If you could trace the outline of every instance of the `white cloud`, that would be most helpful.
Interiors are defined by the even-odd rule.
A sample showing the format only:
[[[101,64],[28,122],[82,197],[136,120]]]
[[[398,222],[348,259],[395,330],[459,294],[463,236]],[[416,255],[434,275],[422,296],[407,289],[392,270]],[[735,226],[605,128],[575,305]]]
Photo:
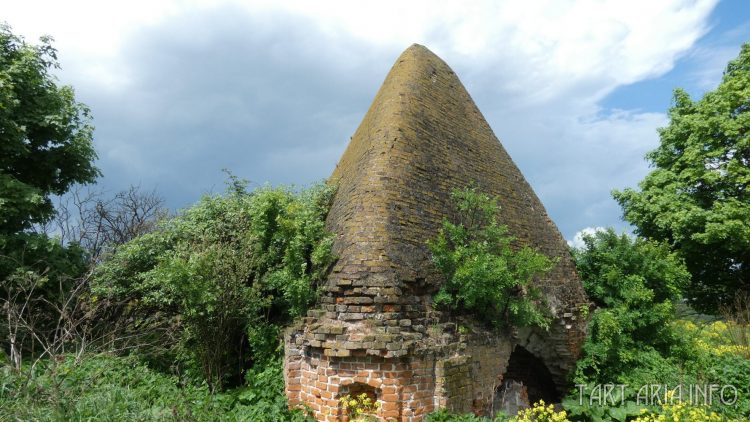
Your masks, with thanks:
[[[92,74],[112,83],[111,73],[100,69],[106,62],[116,59],[123,41],[144,28],[162,23],[186,13],[198,14],[224,7],[234,7],[260,19],[253,19],[250,30],[279,31],[278,36],[283,36],[283,15],[297,16],[313,20],[319,30],[335,39],[356,38],[374,47],[402,49],[414,42],[424,43],[440,55],[450,56],[452,62],[467,61],[475,73],[497,73],[498,68],[514,68],[512,80],[495,80],[506,89],[519,88],[528,95],[526,88],[541,87],[532,98],[541,101],[561,94],[585,80],[597,79],[608,86],[595,90],[599,97],[617,85],[629,83],[669,71],[677,56],[685,52],[707,29],[706,19],[717,0],[561,1],[557,0],[539,1],[514,0],[501,2],[487,0],[470,2],[388,0],[367,3],[344,0],[313,2],[302,0],[279,2],[271,0],[241,1],[188,0],[109,2],[82,0],[65,2],[32,0],[6,5],[4,15],[18,31],[33,38],[46,33],[54,34],[58,45],[67,55],[82,54],[92,58]],[[188,34],[199,44],[204,37],[199,28]]]
[[[310,17],[325,30],[359,38],[373,45],[390,45],[402,48],[412,42],[424,43],[439,54],[470,62],[475,72],[496,73],[499,66],[515,68],[512,84],[523,88],[542,87],[537,93],[540,100],[551,98],[579,85],[582,80],[599,79],[612,87],[670,71],[677,56],[690,47],[707,29],[706,18],[716,4],[716,0],[630,1],[530,1],[427,2],[384,1],[363,6],[360,2],[345,1],[311,2],[300,0],[281,3],[286,11]],[[596,91],[599,96],[606,94],[605,89]],[[511,81],[497,81],[508,86]]]
[[[135,0],[125,3],[93,1],[25,1],[4,5],[4,18],[20,33],[31,39],[47,32],[55,36],[63,67],[62,79],[89,97],[94,113],[103,171],[124,178],[152,178],[161,182],[161,189],[196,195],[208,185],[222,184],[211,176],[222,177],[213,164],[247,165],[252,175],[232,166],[237,173],[262,183],[265,175],[273,182],[295,180],[304,183],[327,173],[367,107],[397,54],[413,42],[425,44],[449,63],[457,72],[479,106],[566,236],[583,226],[613,225],[619,212],[609,195],[610,189],[634,185],[648,171],[642,155],[657,145],[656,127],[666,124],[665,114],[602,110],[596,103],[619,86],[667,73],[705,31],[715,0],[493,1],[454,2],[442,1],[284,1]],[[233,140],[203,139],[207,133]],[[263,57],[256,63],[250,53]]]
[[[567,242],[570,247],[579,248],[583,248],[585,245],[583,238],[584,235],[594,235],[596,232],[605,231],[607,230],[603,227],[586,227],[575,234],[572,241],[568,240]]]

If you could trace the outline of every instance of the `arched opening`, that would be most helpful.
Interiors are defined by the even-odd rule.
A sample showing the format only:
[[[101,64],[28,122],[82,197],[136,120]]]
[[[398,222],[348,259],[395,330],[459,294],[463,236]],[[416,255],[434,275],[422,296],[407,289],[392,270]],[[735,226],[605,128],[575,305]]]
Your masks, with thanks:
[[[540,400],[550,403],[558,402],[561,398],[549,370],[540,359],[518,344],[511,354],[508,365],[501,384],[496,388],[491,413],[493,417],[497,410],[503,410],[510,416],[514,416],[517,411],[527,407]]]
[[[364,420],[369,420],[368,416],[376,417],[379,406],[378,401],[380,397],[381,390],[372,386],[362,383],[355,382],[342,387],[339,393],[339,400],[340,414],[343,420],[352,420],[354,416],[365,416]],[[342,399],[347,397],[347,403],[343,403]]]

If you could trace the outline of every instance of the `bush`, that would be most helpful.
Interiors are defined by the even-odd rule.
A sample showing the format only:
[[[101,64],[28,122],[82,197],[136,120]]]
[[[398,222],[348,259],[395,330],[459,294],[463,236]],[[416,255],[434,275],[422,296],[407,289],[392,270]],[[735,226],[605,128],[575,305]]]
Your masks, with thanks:
[[[34,373],[13,371],[6,367],[0,369],[0,420],[68,421],[73,420],[154,421],[174,420],[185,421],[259,421],[264,422],[309,420],[301,410],[289,411],[284,397],[280,365],[270,366],[265,373],[257,376],[244,389],[213,395],[206,385],[181,384],[178,378],[151,370],[135,357],[117,357],[105,355],[92,355],[77,361],[73,356],[60,356],[55,360],[45,360]]]
[[[563,402],[572,420],[623,420],[639,417],[645,420],[662,417],[692,420],[690,414],[705,417],[739,418],[750,413],[749,391],[750,379],[750,361],[742,357],[743,350],[731,342],[738,329],[736,322],[714,322],[701,327],[693,322],[675,319],[673,301],[677,300],[689,277],[681,260],[663,244],[616,234],[611,229],[584,237],[585,247],[573,251],[586,292],[599,308],[593,313],[582,359],[577,364],[575,379],[576,384],[588,384],[583,403],[579,403],[580,393],[577,389]],[[739,398],[732,407],[715,400],[710,408],[671,407],[651,406],[642,411],[636,400],[640,386],[652,384],[667,385],[673,388],[679,385],[730,384],[738,388]],[[623,405],[590,405],[586,399],[594,384],[628,384],[623,397],[616,397],[615,402]]]
[[[324,222],[333,192],[331,187],[322,185],[300,192],[285,188],[263,188],[247,193],[243,182],[233,179],[225,196],[208,196],[176,217],[163,223],[160,228],[123,246],[97,269],[93,289],[98,299],[127,304],[118,310],[113,318],[136,321],[147,326],[155,317],[174,325],[179,341],[174,345],[165,343],[157,352],[173,358],[154,358],[166,362],[177,358],[182,364],[180,371],[187,374],[199,372],[213,389],[241,383],[243,369],[256,364],[264,365],[278,355],[280,329],[294,318],[303,314],[316,297],[318,284],[324,279],[333,260],[331,252],[332,237],[325,229]]]
[[[679,341],[670,324],[674,317],[673,301],[678,299],[682,288],[687,282],[689,275],[682,261],[663,244],[616,234],[613,229],[583,236],[585,247],[572,250],[578,271],[588,296],[598,307],[593,314],[588,329],[589,333],[583,348],[584,356],[578,363],[576,371],[576,383],[615,383],[624,377],[623,370],[652,360],[657,356],[668,357]]]
[[[474,188],[453,191],[451,197],[456,211],[454,221],[445,220],[436,238],[428,243],[435,264],[446,278],[435,298],[435,304],[451,311],[471,314],[481,321],[486,321],[496,328],[512,326],[531,326],[548,327],[550,319],[540,291],[531,284],[532,280],[548,272],[554,263],[545,256],[528,247],[513,248],[514,238],[509,235],[506,226],[499,224],[496,217],[499,210],[497,200],[479,192]]]

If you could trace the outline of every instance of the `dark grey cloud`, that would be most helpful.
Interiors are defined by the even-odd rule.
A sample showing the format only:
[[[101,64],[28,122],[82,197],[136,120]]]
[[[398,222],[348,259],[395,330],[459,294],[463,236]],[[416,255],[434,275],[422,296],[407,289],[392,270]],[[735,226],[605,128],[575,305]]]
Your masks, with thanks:
[[[133,182],[156,187],[172,207],[182,207],[195,201],[202,193],[223,189],[224,167],[256,184],[307,184],[329,175],[394,59],[393,54],[377,52],[356,42],[331,41],[308,20],[270,15],[254,15],[240,9],[224,8],[205,14],[187,14],[176,17],[161,25],[143,29],[127,40],[120,54],[119,71],[128,78],[117,90],[105,90],[89,81],[73,81],[80,99],[92,107],[96,126],[96,144],[104,177],[99,183],[113,191]],[[86,63],[69,63],[73,69]]]
[[[96,64],[73,60],[65,62],[67,79],[77,88],[79,98],[93,108],[103,187],[115,191],[132,184],[156,188],[174,209],[194,203],[203,193],[223,190],[224,167],[258,185],[266,182],[303,185],[328,177],[395,59],[407,45],[373,45],[324,30],[311,19],[282,12],[256,12],[226,6],[201,13],[183,13],[133,33],[118,50],[116,66],[109,64],[117,84],[79,78],[85,68]],[[538,82],[526,74],[535,65],[499,46],[490,60],[471,59],[448,48],[442,57],[455,69],[502,142],[526,176],[566,238],[572,239],[577,230],[590,226],[624,226],[609,190],[634,185],[647,171],[641,156],[656,144],[655,127],[664,117],[656,114],[614,113],[596,108],[595,99],[615,84],[604,74],[558,85],[542,72]],[[440,32],[433,35],[440,54]]]

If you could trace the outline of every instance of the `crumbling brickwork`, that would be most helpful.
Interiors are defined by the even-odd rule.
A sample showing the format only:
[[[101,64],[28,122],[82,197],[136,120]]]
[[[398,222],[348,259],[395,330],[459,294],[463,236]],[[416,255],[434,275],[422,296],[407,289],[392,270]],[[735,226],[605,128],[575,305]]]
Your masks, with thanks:
[[[578,356],[586,325],[578,313],[587,302],[565,242],[539,200],[492,131],[453,71],[439,58],[422,46],[413,45],[398,58],[329,180],[339,186],[326,225],[336,235],[334,250],[338,257],[318,307],[286,332],[286,381],[290,405],[304,404],[312,407],[318,420],[343,420],[338,400],[350,386],[368,389],[381,404],[380,417],[419,422],[425,414],[443,406],[456,411],[486,412],[502,379],[513,347],[519,344],[546,364],[555,384],[561,385]],[[432,309],[432,297],[442,281],[431,261],[425,242],[435,237],[443,219],[451,215],[450,191],[471,185],[500,198],[500,221],[508,226],[518,245],[530,245],[558,261],[553,271],[536,282],[551,306],[555,321],[550,331],[522,330],[504,335],[485,331],[479,323],[464,321],[464,334],[447,317]]]

